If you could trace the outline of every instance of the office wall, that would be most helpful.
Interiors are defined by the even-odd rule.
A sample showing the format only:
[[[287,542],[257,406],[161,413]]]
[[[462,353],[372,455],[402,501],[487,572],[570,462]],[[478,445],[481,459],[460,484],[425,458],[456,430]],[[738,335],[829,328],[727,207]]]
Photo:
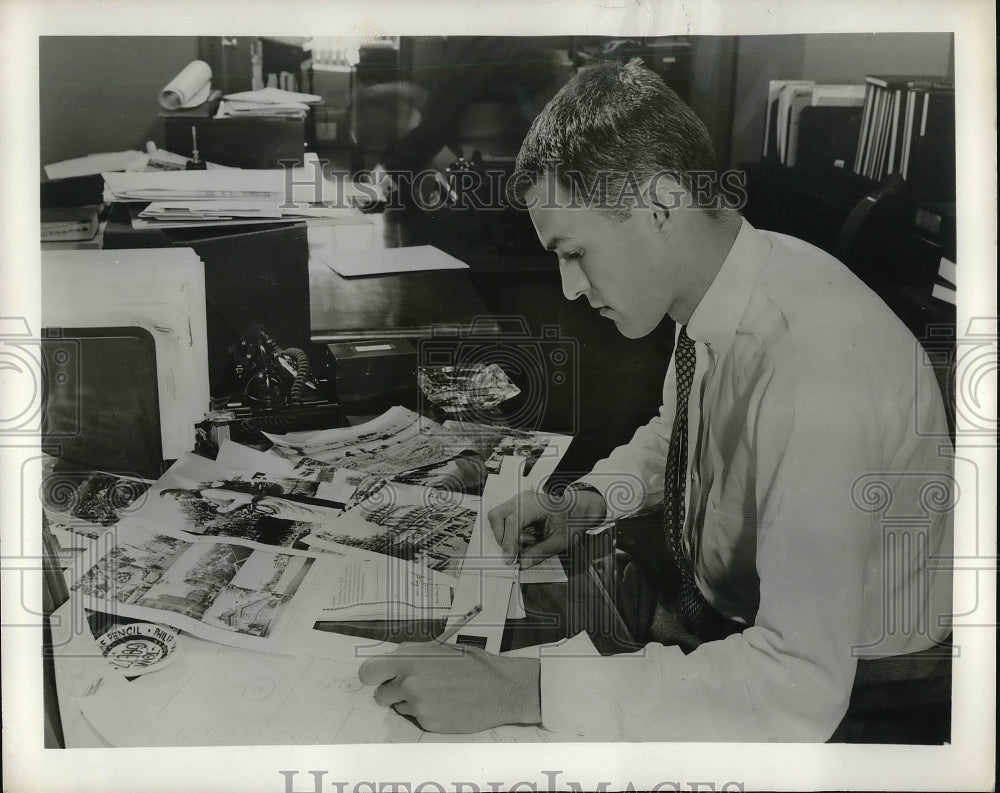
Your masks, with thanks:
[[[145,141],[151,139],[162,145],[162,126],[157,98],[161,88],[190,61],[198,57],[197,37],[136,36],[120,37],[49,37],[39,39],[39,87],[40,165],[96,152],[144,148]]]
[[[826,34],[738,37],[736,44],[736,80],[729,165],[737,168],[741,163],[760,161],[768,80],[773,79],[807,79],[831,83],[862,83],[867,73],[953,74],[953,37],[946,33],[891,33],[887,34]]]

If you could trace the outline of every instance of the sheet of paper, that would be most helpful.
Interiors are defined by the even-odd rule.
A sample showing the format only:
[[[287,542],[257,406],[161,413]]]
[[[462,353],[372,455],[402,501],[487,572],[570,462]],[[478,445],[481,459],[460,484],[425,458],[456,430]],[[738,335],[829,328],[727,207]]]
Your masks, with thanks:
[[[499,474],[488,477],[456,588],[453,609],[454,613],[463,613],[478,605],[482,607],[482,612],[449,641],[481,647],[491,652],[498,652],[506,619],[524,617],[523,606],[520,602],[520,593],[512,594],[516,587],[518,570],[516,564],[507,564],[486,518],[490,509],[510,497],[511,493],[516,491],[524,461],[516,458],[506,458]]]
[[[123,171],[131,167],[146,156],[143,152],[135,150],[128,150],[119,152],[97,153],[54,163],[44,166],[46,177],[52,180],[91,175],[95,175],[104,172]]]
[[[312,94],[289,91],[273,87],[267,87],[254,91],[247,91],[229,94],[225,95],[224,99],[240,102],[246,102],[268,104],[278,104],[291,102],[308,104],[322,101],[322,96]]]
[[[165,220],[176,219],[191,219],[219,217],[226,218],[252,218],[273,219],[283,217],[279,202],[210,200],[194,202],[152,202],[139,213],[139,217]]]
[[[550,557],[531,567],[521,569],[519,573],[519,583],[525,584],[563,583],[568,580],[563,566],[558,557]]]
[[[210,218],[179,220],[160,220],[152,218],[135,217],[131,221],[133,229],[207,228],[221,226],[258,225],[289,223],[292,219],[283,216],[279,218],[236,218],[228,219]]]
[[[409,720],[373,702],[373,689],[362,685],[356,676],[360,660],[323,660],[249,652],[183,636],[182,654],[170,667],[129,682],[113,674],[101,658],[92,657],[89,665],[76,659],[57,659],[57,672],[76,671],[76,686],[59,686],[67,702],[61,703],[69,748],[93,746],[303,745],[426,742],[471,743],[546,742],[573,739],[537,726],[503,726],[469,735],[427,733]],[[562,644],[528,648],[508,655],[519,657],[538,657],[539,652],[588,655],[585,634]],[[393,645],[384,644],[379,652],[391,650]]]
[[[282,209],[282,215],[286,218],[304,218],[315,219],[333,225],[351,227],[357,226],[362,227],[370,227],[373,223],[370,216],[353,207],[329,206],[318,205],[314,206],[309,206],[301,204],[296,207]]]
[[[296,473],[293,464],[286,458],[247,447],[229,439],[225,439],[221,444],[215,461],[219,464],[238,469],[257,471],[278,476],[295,477]]]
[[[383,274],[455,269],[468,269],[468,265],[433,246],[423,245],[398,248],[340,253],[327,262],[328,266],[341,276],[348,277],[366,276]]]
[[[290,456],[309,456],[318,458],[322,452],[335,451],[370,442],[388,439],[410,427],[420,419],[418,413],[396,405],[370,421],[355,426],[333,429],[290,432],[285,434],[262,433],[280,450]]]
[[[483,610],[447,641],[451,644],[473,646],[494,653],[499,653],[503,634],[510,609],[512,592],[516,586],[516,570],[512,569],[488,571],[479,568],[463,569],[455,590],[452,611],[455,615],[465,614],[478,604]],[[457,620],[454,616],[448,623],[449,627]]]
[[[501,654],[506,657],[532,658],[563,657],[599,658],[600,654],[590,637],[584,630],[574,636],[558,642],[535,645],[505,652]]]
[[[359,660],[321,660],[250,652],[204,642],[192,637],[185,637],[184,655],[166,669],[130,682],[109,675],[74,700],[94,730],[113,746],[297,745],[419,741],[423,732],[409,720],[373,702],[372,689],[363,686],[358,679]]]

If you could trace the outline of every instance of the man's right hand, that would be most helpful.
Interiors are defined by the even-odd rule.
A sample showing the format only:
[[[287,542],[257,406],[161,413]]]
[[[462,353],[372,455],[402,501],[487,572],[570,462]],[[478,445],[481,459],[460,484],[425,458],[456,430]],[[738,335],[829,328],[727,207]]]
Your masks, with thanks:
[[[588,489],[567,489],[560,498],[525,490],[490,511],[487,515],[492,531],[504,553],[505,562],[510,563],[520,558],[522,568],[526,568],[567,549],[572,539],[602,522],[606,514],[605,500],[598,492]]]

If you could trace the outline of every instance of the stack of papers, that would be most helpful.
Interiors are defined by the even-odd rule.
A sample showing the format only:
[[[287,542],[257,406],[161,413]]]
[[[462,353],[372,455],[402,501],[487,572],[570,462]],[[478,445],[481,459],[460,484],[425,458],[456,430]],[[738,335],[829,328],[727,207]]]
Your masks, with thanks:
[[[281,118],[305,119],[310,105],[322,102],[322,96],[288,91],[272,87],[263,89],[226,95],[220,105],[216,118],[237,117]]]
[[[276,222],[298,217],[321,217],[338,223],[369,224],[371,219],[350,204],[362,193],[348,180],[334,181],[323,177],[317,182],[315,169],[320,167],[307,156],[305,166],[284,170],[229,169],[180,171],[102,172],[105,184],[103,198],[104,202],[152,202],[139,216],[144,226],[211,225],[245,222]]]
[[[225,201],[203,201],[199,202],[152,202],[138,214],[140,218],[169,221],[190,220],[228,220],[238,218],[271,219],[282,218],[282,211],[278,203]]]

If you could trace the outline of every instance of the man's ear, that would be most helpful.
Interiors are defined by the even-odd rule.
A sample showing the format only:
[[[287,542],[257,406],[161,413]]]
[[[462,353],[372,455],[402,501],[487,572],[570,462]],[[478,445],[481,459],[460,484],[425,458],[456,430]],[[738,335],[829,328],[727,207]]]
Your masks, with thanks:
[[[674,175],[666,172],[662,172],[655,175],[648,183],[644,192],[648,203],[650,221],[654,230],[660,233],[672,233],[678,219],[678,210],[682,208],[686,191],[679,179]]]

